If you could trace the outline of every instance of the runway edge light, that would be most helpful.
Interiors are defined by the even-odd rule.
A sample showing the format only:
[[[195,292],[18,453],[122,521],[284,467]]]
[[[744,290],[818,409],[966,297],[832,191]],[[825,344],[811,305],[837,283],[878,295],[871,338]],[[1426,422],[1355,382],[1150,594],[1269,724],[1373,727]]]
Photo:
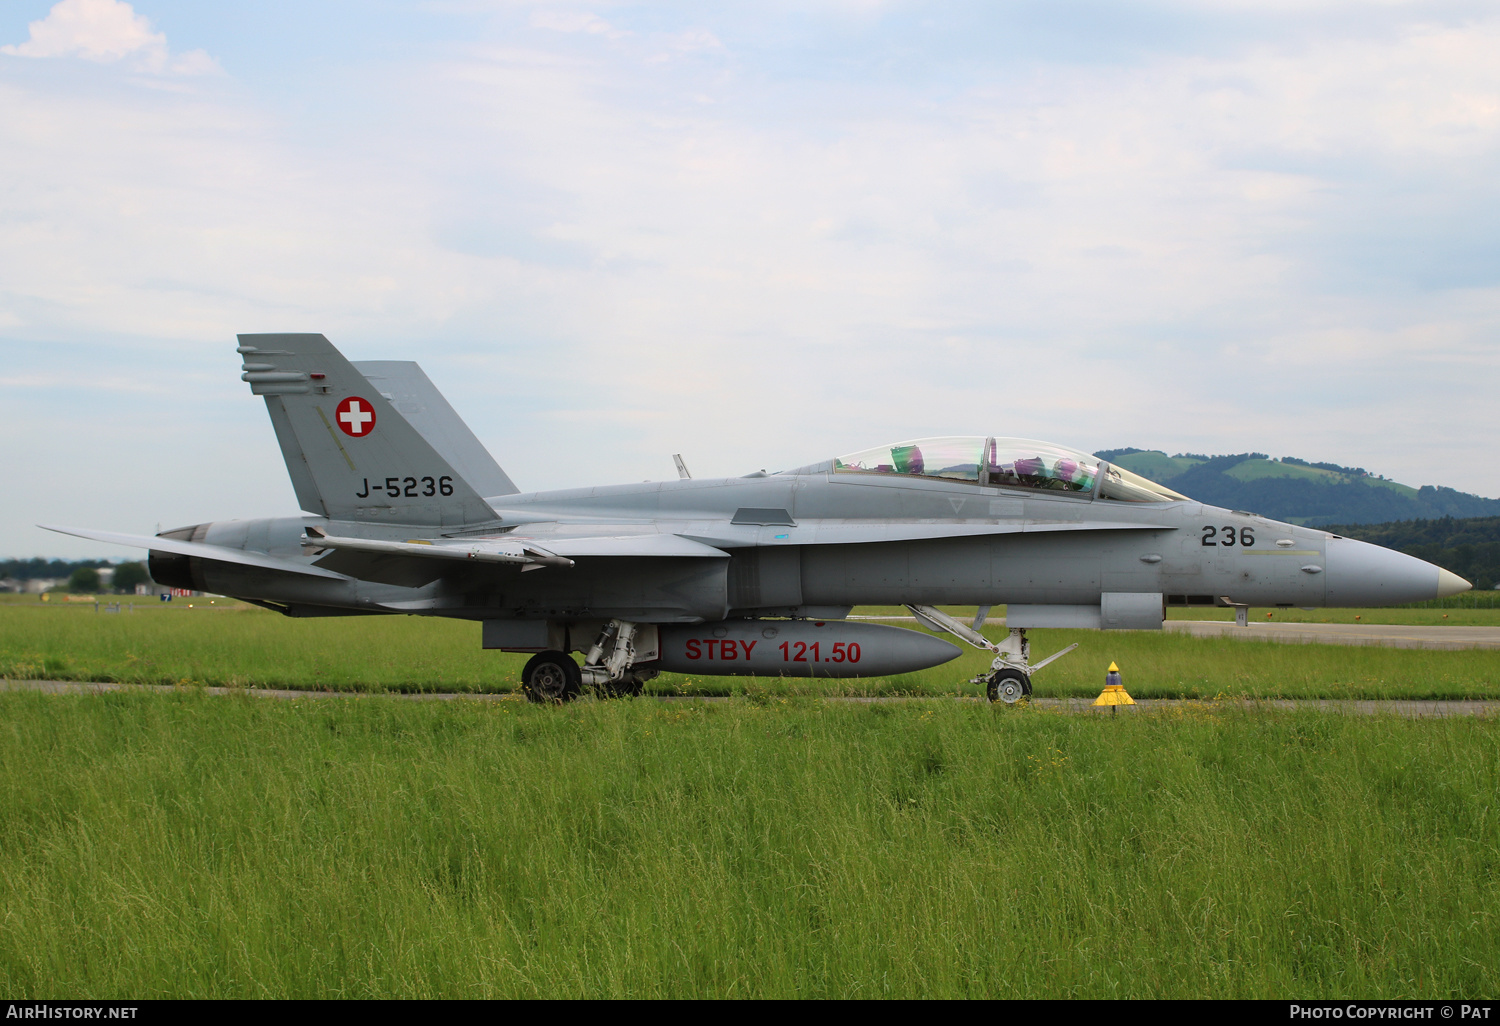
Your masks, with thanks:
[[[1115,707],[1123,705],[1132,705],[1136,704],[1124,688],[1118,666],[1112,661],[1107,671],[1105,686],[1093,705]]]

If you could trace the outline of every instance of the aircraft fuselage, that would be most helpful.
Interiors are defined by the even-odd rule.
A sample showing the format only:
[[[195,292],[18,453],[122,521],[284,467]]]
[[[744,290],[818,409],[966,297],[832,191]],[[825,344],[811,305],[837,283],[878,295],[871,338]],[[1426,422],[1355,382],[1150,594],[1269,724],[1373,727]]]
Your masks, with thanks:
[[[1439,569],[1416,558],[1321,531],[1193,502],[1127,503],[938,480],[849,475],[818,469],[759,477],[685,480],[510,495],[493,501],[503,527],[527,525],[529,536],[543,541],[596,533],[602,523],[617,535],[673,533],[728,551],[729,559],[580,559],[570,568],[465,567],[462,575],[417,584],[404,578],[400,560],[394,560],[385,581],[308,579],[188,557],[153,554],[153,574],[166,583],[285,605],[301,616],[350,612],[418,612],[474,619],[629,616],[642,622],[678,623],[761,615],[836,615],[841,608],[867,604],[1100,606],[1103,594],[1158,594],[1171,605],[1342,606],[1386,605],[1435,598]],[[182,538],[304,561],[304,534],[310,524],[342,536],[398,540],[439,536],[432,528],[306,516],[211,523],[183,531]],[[950,537],[903,537],[951,530]]]

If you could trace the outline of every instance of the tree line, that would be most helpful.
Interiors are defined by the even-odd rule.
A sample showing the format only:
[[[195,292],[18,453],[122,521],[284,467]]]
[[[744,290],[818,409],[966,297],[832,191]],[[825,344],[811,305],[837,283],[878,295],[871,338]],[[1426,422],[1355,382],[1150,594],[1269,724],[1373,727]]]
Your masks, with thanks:
[[[48,560],[33,558],[0,560],[0,580],[30,581],[51,579],[65,581],[67,590],[76,593],[90,594],[108,591],[132,594],[138,584],[150,583],[150,577],[144,564],[140,562],[113,564],[106,560],[88,560],[70,561],[58,559]],[[104,587],[100,569],[114,568],[108,589]]]

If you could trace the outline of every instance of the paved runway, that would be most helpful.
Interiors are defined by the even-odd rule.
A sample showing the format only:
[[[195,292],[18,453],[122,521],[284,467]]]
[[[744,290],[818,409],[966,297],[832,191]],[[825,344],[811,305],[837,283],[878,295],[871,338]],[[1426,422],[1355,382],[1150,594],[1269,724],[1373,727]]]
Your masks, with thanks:
[[[1229,621],[1200,621],[1168,620],[1165,625],[1165,630],[1203,637],[1232,637],[1250,640],[1441,650],[1478,649],[1500,649],[1500,627],[1484,626],[1424,626],[1357,624],[1320,624],[1256,622],[1240,627]]]
[[[1235,699],[1212,701],[1177,699],[1137,699],[1135,708],[1147,711],[1184,707],[1203,709],[1239,708],[1247,710],[1268,709],[1284,710],[1309,709],[1356,715],[1393,715],[1409,718],[1468,716],[1500,716],[1500,700],[1327,700],[1247,700]],[[1033,706],[1071,712],[1090,712],[1102,715],[1106,710],[1092,706],[1092,699],[1060,699],[1038,698],[1031,701]],[[1133,707],[1122,707],[1125,712]]]
[[[1238,709],[1292,710],[1309,709],[1356,715],[1392,715],[1411,718],[1500,715],[1500,700],[1247,700],[1139,699],[1134,706],[1120,707],[1124,715],[1180,708],[1199,710]],[[166,692],[195,689],[166,685],[143,685],[26,680],[0,680],[0,691],[27,690],[58,694],[100,693],[113,691]],[[200,690],[213,695],[242,695],[286,699],[326,699],[371,697],[352,692],[312,691],[207,687]],[[1037,698],[1014,708],[1018,711],[1028,708],[1056,712],[1106,714],[1108,709],[1094,707],[1089,698]],[[519,693],[489,694],[428,693],[396,695],[414,700],[526,701]],[[856,697],[832,696],[827,700],[855,702],[946,701],[981,702],[977,697]],[[657,696],[654,701],[730,701],[725,697]]]
[[[1397,625],[1280,623],[1253,621],[1243,628],[1230,621],[1201,621],[1167,620],[1163,628],[1168,631],[1203,637],[1231,637],[1248,640],[1441,650],[1484,649],[1500,649],[1500,627],[1482,626],[1419,626]],[[915,617],[888,616],[850,616],[855,620],[918,623]],[[1002,618],[988,621],[991,626],[1004,626]]]

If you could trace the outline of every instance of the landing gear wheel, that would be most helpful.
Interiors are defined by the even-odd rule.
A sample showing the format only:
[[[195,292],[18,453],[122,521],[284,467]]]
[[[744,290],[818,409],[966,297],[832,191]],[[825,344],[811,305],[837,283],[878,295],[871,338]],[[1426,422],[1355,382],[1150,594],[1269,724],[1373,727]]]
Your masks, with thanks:
[[[577,665],[568,654],[558,651],[545,651],[532,657],[525,666],[522,676],[522,688],[528,700],[537,703],[561,704],[578,697],[581,687],[581,673]]]
[[[999,701],[1009,704],[1014,704],[1022,698],[1030,695],[1032,691],[1031,684],[1028,676],[1020,670],[1012,669],[1003,669],[994,673],[988,681],[987,690],[988,697],[991,702]]]
[[[658,676],[660,671],[649,667],[636,667],[619,681],[609,682],[599,686],[601,696],[606,698],[637,697],[642,696],[644,683]]]

